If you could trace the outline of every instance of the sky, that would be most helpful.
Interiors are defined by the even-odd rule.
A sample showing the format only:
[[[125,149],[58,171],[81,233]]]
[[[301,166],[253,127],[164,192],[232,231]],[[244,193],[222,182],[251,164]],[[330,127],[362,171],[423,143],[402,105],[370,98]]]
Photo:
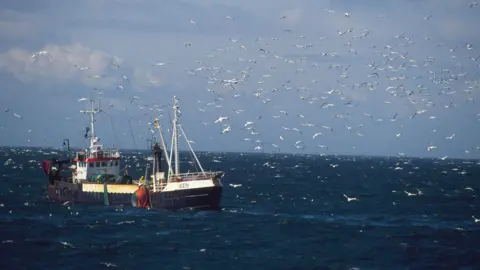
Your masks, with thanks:
[[[475,26],[480,24],[480,6],[464,0],[373,0],[369,1],[285,0],[244,1],[218,0],[189,1],[121,0],[66,0],[22,1],[6,0],[0,3],[0,146],[61,146],[63,139],[69,138],[73,146],[86,147],[87,141],[82,137],[90,118],[80,112],[88,104],[80,98],[100,98],[101,113],[97,115],[96,134],[106,146],[145,149],[152,136],[152,120],[158,118],[166,131],[169,145],[171,110],[173,95],[180,99],[181,124],[196,151],[245,151],[361,155],[480,158],[480,37]],[[187,146],[181,137],[180,148],[186,150]],[[218,117],[228,117],[225,121],[214,123]],[[231,130],[223,133],[228,124]]]

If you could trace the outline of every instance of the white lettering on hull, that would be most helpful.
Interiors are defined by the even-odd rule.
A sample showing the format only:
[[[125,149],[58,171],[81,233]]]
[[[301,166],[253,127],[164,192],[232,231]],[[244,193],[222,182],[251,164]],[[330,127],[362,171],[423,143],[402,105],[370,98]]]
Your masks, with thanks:
[[[185,189],[189,188],[189,183],[181,183],[178,185],[179,189]]]
[[[192,189],[203,188],[212,187],[216,186],[214,182],[212,180],[208,179],[209,180],[198,180],[194,181],[178,182],[169,182],[166,186],[162,191],[162,192],[179,190],[186,189]]]

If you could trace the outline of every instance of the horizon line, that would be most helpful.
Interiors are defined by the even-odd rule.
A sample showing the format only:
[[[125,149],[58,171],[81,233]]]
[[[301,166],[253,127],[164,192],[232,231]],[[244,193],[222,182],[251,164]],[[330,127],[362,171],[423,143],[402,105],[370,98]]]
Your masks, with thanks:
[[[290,152],[280,152],[258,151],[233,151],[235,150],[227,151],[205,150],[193,150],[197,153],[212,153],[235,154],[243,154],[284,155],[294,155],[305,156],[309,155],[331,157],[340,157],[381,158],[413,159],[438,160],[443,160],[439,157],[430,157],[410,155],[377,155],[347,154],[343,154],[311,152],[302,152],[298,153]],[[0,145],[0,149],[3,148],[25,148],[48,149],[63,150],[63,147],[43,146],[20,146]],[[474,161],[480,160],[480,157],[475,158],[448,157],[444,160]],[[149,149],[121,148],[120,148],[116,148],[121,152],[122,150],[131,151],[139,151],[146,152],[151,150]],[[71,147],[70,150],[84,149],[85,148],[79,147]],[[190,152],[190,150],[179,150],[179,152]]]

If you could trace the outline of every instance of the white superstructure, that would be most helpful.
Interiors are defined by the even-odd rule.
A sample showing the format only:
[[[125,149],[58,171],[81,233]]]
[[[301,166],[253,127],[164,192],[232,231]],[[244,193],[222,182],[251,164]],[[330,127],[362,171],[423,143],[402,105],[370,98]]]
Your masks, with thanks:
[[[78,183],[90,180],[93,175],[100,174],[105,174],[119,176],[120,174],[120,153],[118,149],[110,148],[104,148],[100,141],[99,137],[95,136],[95,114],[101,110],[94,108],[94,101],[90,100],[92,105],[90,110],[79,111],[81,112],[90,114],[90,147],[81,152],[77,152],[72,164],[73,174],[72,179],[74,183]],[[87,136],[89,130],[87,129],[85,136]]]

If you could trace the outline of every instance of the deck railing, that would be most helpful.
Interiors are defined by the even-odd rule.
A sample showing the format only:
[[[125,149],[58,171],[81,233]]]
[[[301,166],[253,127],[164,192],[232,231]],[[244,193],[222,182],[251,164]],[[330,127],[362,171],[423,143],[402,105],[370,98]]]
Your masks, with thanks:
[[[174,181],[179,178],[179,181],[184,181],[201,180],[205,180],[212,179],[210,178],[217,176],[215,175],[223,174],[223,172],[219,171],[214,171],[216,172],[210,171],[208,171],[204,173],[203,172],[183,173],[176,175],[172,175],[169,177],[170,181]]]

